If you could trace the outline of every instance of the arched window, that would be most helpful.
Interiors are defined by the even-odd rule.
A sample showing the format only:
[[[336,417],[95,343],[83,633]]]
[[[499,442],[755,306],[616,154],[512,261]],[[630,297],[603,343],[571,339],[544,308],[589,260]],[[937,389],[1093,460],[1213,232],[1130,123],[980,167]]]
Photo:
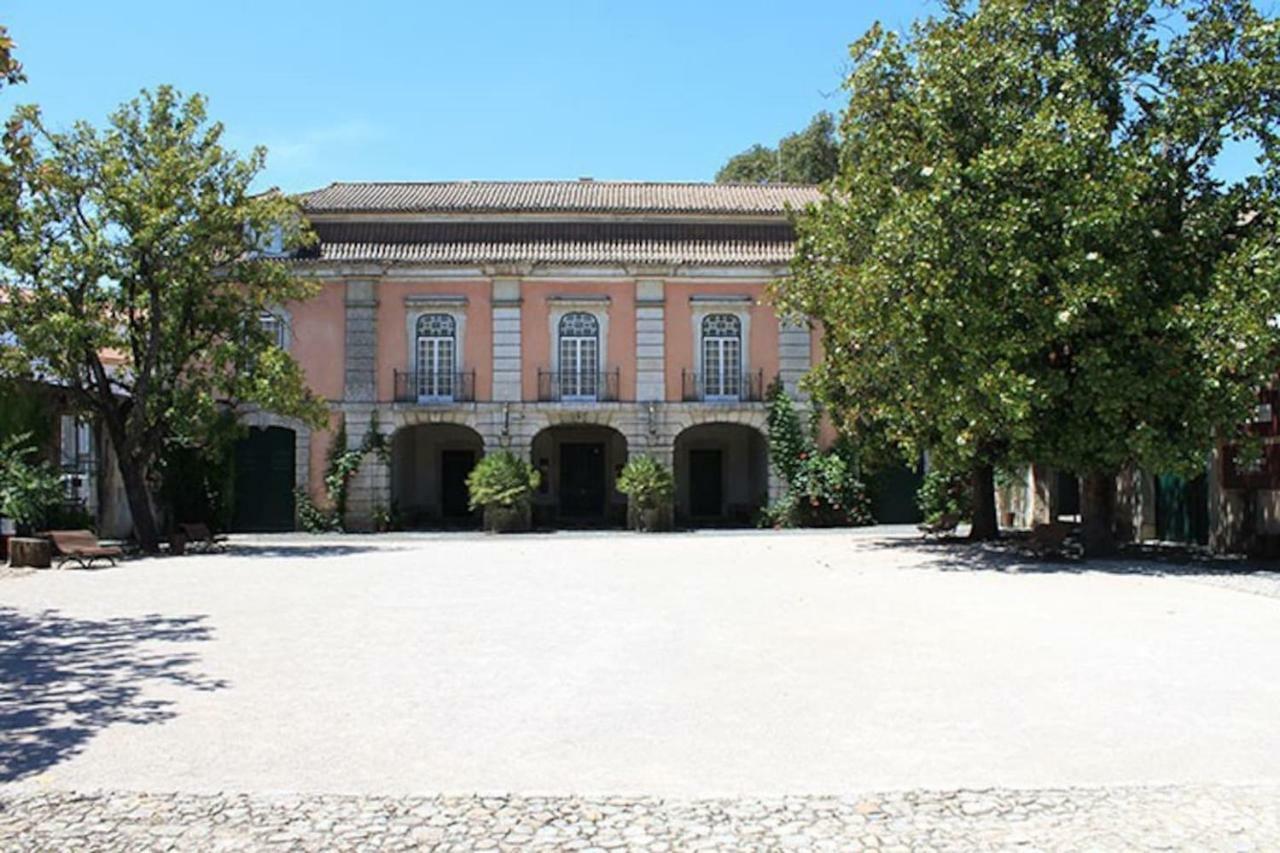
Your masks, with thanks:
[[[456,378],[456,323],[453,317],[447,314],[423,314],[416,322],[416,385],[419,400],[448,400],[453,398]]]
[[[594,315],[582,311],[564,314],[559,323],[559,379],[561,399],[591,400],[597,398],[599,383],[599,322]]]
[[[702,320],[702,358],[704,394],[707,399],[736,399],[740,397],[743,377],[741,353],[741,321],[737,316],[730,314],[709,314]]]

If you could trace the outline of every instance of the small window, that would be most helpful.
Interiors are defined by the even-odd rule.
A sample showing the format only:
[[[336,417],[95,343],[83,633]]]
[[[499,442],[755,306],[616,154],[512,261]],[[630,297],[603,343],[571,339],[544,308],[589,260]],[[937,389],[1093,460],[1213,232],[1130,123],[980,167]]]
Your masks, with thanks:
[[[260,315],[259,322],[261,328],[275,346],[281,349],[285,349],[286,337],[285,338],[286,324],[280,315],[269,312],[264,312]]]

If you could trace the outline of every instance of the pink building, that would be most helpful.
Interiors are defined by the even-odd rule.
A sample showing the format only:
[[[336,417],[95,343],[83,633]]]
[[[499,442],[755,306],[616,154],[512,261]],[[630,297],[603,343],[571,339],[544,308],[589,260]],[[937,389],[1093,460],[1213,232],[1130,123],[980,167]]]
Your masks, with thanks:
[[[806,325],[782,323],[767,300],[767,284],[786,274],[793,238],[786,211],[819,198],[813,187],[580,181],[335,184],[300,197],[321,242],[296,267],[323,286],[316,298],[280,308],[280,340],[300,361],[312,386],[346,422],[349,445],[361,442],[373,416],[393,445],[389,465],[368,459],[351,490],[351,522],[367,525],[379,510],[396,511],[409,525],[463,522],[467,518],[465,477],[480,454],[504,447],[525,456],[544,472],[536,513],[546,523],[601,523],[621,519],[626,503],[613,484],[628,454],[650,453],[673,467],[677,480],[676,514],[689,523],[747,520],[776,490],[765,449],[763,389],[777,377],[794,392],[819,344]],[[292,503],[268,494],[297,486],[319,496],[330,436],[264,414],[240,464],[265,498],[237,509],[240,528],[291,526]]]

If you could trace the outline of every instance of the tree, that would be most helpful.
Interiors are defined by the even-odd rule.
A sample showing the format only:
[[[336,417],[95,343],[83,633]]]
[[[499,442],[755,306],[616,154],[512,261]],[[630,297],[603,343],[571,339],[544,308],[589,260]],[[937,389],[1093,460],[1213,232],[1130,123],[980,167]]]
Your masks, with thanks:
[[[6,27],[0,24],[0,85],[14,85],[25,80],[21,64],[13,56],[13,49],[15,45],[12,39],[9,35]]]
[[[12,374],[34,374],[67,387],[81,406],[99,417],[114,448],[138,539],[145,551],[157,550],[159,533],[151,504],[158,464],[168,444],[198,441],[226,411],[249,405],[319,423],[324,408],[306,387],[299,367],[261,326],[260,317],[282,303],[310,296],[314,286],[294,275],[288,264],[259,250],[268,235],[278,235],[286,248],[302,245],[310,234],[294,202],[276,192],[250,195],[249,186],[264,164],[265,151],[257,148],[246,159],[221,146],[222,125],[207,121],[204,99],[161,87],[120,107],[103,132],[81,122],[65,133],[48,129],[36,107],[18,108],[6,152],[19,189],[15,226],[0,233],[0,263],[7,273],[0,304],[0,331],[11,337],[0,367]]]
[[[1279,312],[1275,239],[1277,111],[1280,107],[1280,32],[1243,0],[1118,0],[1095,4],[956,1],[903,36],[875,27],[851,47],[850,102],[841,122],[841,168],[824,202],[800,214],[793,276],[777,286],[783,305],[822,321],[829,353],[814,382],[847,429],[883,434],[910,456],[928,450],[935,465],[972,472],[975,539],[995,535],[994,466],[1037,459],[1084,475],[1085,548],[1097,554],[1110,550],[1115,474],[1125,464],[1161,471],[1202,461],[1218,435],[1240,424],[1273,370],[1277,336],[1267,321]],[[1229,184],[1216,179],[1213,168],[1225,138],[1252,140],[1260,149],[1261,173]]]
[[[758,144],[734,156],[717,172],[715,180],[719,183],[821,183],[830,179],[836,173],[838,153],[834,119],[830,113],[820,111],[804,130],[784,137],[775,149]]]

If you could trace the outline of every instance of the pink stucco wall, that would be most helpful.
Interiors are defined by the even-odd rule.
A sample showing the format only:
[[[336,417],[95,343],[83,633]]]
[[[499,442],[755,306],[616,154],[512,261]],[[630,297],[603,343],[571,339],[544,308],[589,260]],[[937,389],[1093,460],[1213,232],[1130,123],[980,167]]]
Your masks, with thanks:
[[[537,400],[537,370],[551,370],[554,364],[551,347],[550,313],[555,305],[554,298],[592,297],[609,296],[609,302],[602,306],[607,313],[608,325],[604,366],[606,370],[619,369],[619,399],[625,401],[635,400],[635,288],[633,279],[624,281],[558,281],[550,280],[524,281],[521,286],[522,395],[525,400]]]
[[[489,400],[492,396],[492,313],[491,306],[492,286],[488,279],[445,280],[382,280],[378,286],[377,335],[377,396],[379,401],[388,402],[394,399],[394,372],[413,370],[407,322],[407,313],[431,309],[406,305],[406,296],[460,296],[466,298],[465,319],[459,369],[475,372],[476,400]]]
[[[327,400],[341,400],[344,392],[345,320],[345,283],[325,283],[318,294],[305,302],[296,302],[285,306],[290,318],[290,351],[301,367],[308,384],[314,393]]]
[[[750,339],[747,343],[747,369],[751,371],[763,370],[764,381],[766,385],[776,377],[779,369],[779,325],[775,311],[765,300],[767,285],[759,282],[698,282],[668,281],[664,288],[665,320],[666,399],[670,401],[679,401],[682,393],[682,370],[696,370],[697,361],[694,349],[694,330],[692,325],[693,297],[750,297],[752,301],[747,307]]]

